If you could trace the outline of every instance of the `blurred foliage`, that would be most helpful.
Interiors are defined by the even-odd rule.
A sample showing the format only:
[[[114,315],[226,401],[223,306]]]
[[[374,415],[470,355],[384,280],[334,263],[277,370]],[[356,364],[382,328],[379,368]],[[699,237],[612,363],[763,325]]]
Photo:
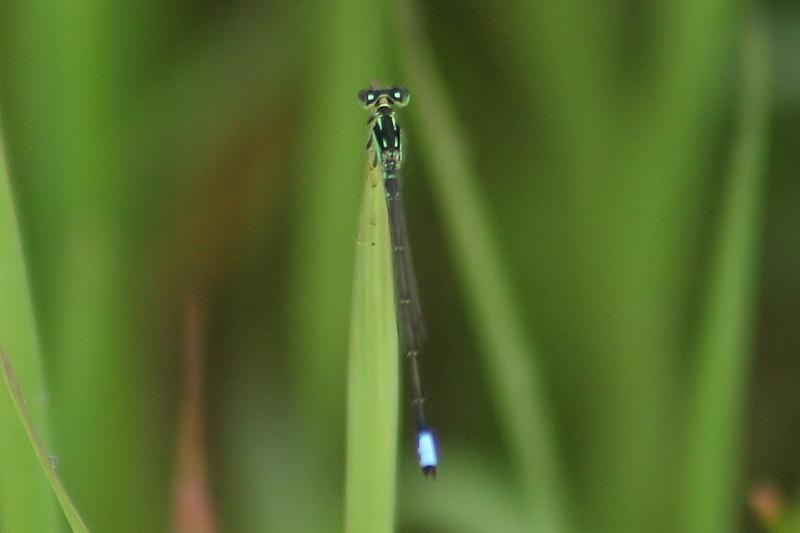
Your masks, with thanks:
[[[364,184],[365,119],[354,94],[374,80],[408,85],[412,97],[402,116],[408,148],[403,186],[430,341],[422,361],[431,421],[439,433],[442,463],[436,482],[423,480],[414,462],[412,422],[399,418],[396,528],[402,531],[719,532],[761,530],[746,506],[750,487],[772,481],[787,495],[800,493],[800,365],[800,232],[800,136],[800,9],[794,2],[672,1],[413,2],[406,0],[303,2],[101,2],[9,0],[0,4],[0,299],[0,343],[13,362],[28,409],[73,500],[93,531],[137,532],[178,528],[185,485],[223,531],[335,532],[344,528],[346,464],[360,459],[347,451],[348,353],[356,262],[356,230]],[[9,399],[0,405],[0,530],[58,532],[66,528]],[[188,396],[190,347],[203,339],[199,392]],[[195,338],[184,330],[187,302],[201,302],[204,328]],[[357,486],[364,499],[394,478],[383,474]],[[360,388],[349,399],[365,407]]]

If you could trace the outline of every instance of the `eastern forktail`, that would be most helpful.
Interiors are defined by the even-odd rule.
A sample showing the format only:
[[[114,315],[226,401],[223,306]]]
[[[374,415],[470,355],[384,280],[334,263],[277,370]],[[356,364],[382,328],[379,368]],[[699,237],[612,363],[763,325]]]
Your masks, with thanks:
[[[432,430],[427,426],[418,358],[424,339],[424,330],[416,280],[413,268],[401,193],[400,174],[403,152],[401,132],[395,110],[408,104],[410,95],[405,88],[397,87],[386,89],[371,87],[358,92],[358,97],[364,108],[369,111],[369,135],[367,150],[371,168],[375,169],[379,164],[383,175],[391,243],[398,333],[403,352],[408,362],[409,376],[413,405],[416,417],[416,440],[418,461],[424,475],[435,475],[438,462],[435,439]]]

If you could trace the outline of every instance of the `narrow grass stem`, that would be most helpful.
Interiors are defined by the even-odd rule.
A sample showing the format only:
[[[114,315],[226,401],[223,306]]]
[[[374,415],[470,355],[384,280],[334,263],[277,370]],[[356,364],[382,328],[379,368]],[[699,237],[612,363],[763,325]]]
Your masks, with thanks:
[[[388,223],[382,177],[377,169],[369,173],[361,206],[356,250],[348,378],[346,500],[345,530],[350,533],[387,533],[394,530],[396,481],[399,373],[393,278],[389,245]]]
[[[496,243],[487,210],[476,187],[476,174],[463,132],[453,116],[443,84],[431,59],[433,54],[421,29],[413,1],[398,2],[398,31],[404,44],[402,58],[410,86],[414,88],[416,117],[424,155],[431,169],[432,183],[441,207],[460,271],[460,275],[482,345],[481,353],[488,375],[487,379],[497,406],[525,496],[525,511],[531,530],[558,533],[567,530],[565,498],[551,415],[537,362],[537,351],[515,301],[502,254]]]
[[[757,267],[756,263],[768,123],[768,51],[764,22],[754,15],[747,23],[743,47],[743,79],[739,122],[711,266],[703,319],[696,348],[697,368],[689,405],[687,436],[686,484],[682,492],[686,497],[685,507],[680,511],[686,522],[681,531],[699,533],[733,531],[736,516],[734,495],[738,480],[736,464],[741,451],[740,440],[741,419],[752,340],[753,308]]]
[[[89,530],[69,496],[55,469],[55,465],[39,437],[29,413],[9,358],[6,352],[0,347],[0,364],[6,386],[20,420],[35,452],[38,460],[47,477],[60,504],[66,518],[74,533],[88,533]]]

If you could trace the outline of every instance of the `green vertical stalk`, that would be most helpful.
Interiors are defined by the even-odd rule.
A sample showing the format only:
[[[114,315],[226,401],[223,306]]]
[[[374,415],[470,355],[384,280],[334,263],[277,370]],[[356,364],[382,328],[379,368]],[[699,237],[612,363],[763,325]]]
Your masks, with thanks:
[[[51,418],[60,476],[65,480],[89,522],[100,531],[131,532],[151,531],[166,522],[166,479],[162,470],[168,436],[160,428],[159,381],[152,369],[153,360],[140,326],[142,276],[136,264],[139,254],[132,244],[145,214],[131,210],[130,192],[139,188],[144,178],[128,165],[131,146],[125,143],[133,86],[128,83],[139,67],[131,60],[136,54],[127,38],[138,22],[137,4],[60,1],[4,3],[0,20],[3,32],[2,63],[4,111],[23,233],[30,263],[38,323],[54,400]]]
[[[56,460],[49,454],[37,432],[29,412],[10,359],[7,353],[0,346],[0,368],[7,391],[11,399],[18,418],[41,468],[50,484],[52,489],[73,532],[78,533],[88,533],[88,528],[76,508],[56,472]],[[15,508],[9,515],[10,532],[26,527],[25,519],[20,520],[19,511],[30,512],[29,507]],[[60,531],[60,525],[55,522],[48,528],[38,529],[43,533],[50,531]],[[37,501],[29,494],[21,493],[29,499],[26,503],[36,505]],[[55,520],[49,512],[43,519],[47,520]],[[15,483],[21,480],[14,479],[15,490],[21,489]],[[51,498],[47,498],[42,502],[49,503]]]
[[[686,522],[680,530],[689,533],[733,532],[737,514],[736,489],[739,480],[737,462],[741,454],[741,422],[749,357],[752,347],[753,309],[756,279],[758,239],[768,125],[769,97],[767,82],[769,77],[767,40],[763,20],[752,16],[747,25],[743,46],[743,81],[739,125],[717,235],[715,250],[712,256],[703,319],[696,348],[697,367],[689,406],[687,434],[686,475],[683,493],[686,499],[680,513]]]
[[[49,441],[48,405],[49,399],[44,379],[26,266],[5,157],[1,133],[0,135],[0,344],[14,354],[18,386],[28,397],[27,407],[31,420],[39,428],[40,440]],[[6,459],[0,461],[0,531],[35,531],[45,533],[60,530],[54,498],[37,464],[37,458],[20,423],[14,406],[7,394],[0,393],[0,456]]]
[[[445,89],[432,61],[433,54],[423,33],[412,1],[398,2],[398,33],[401,37],[403,62],[414,97],[413,109],[419,126],[418,134],[431,170],[432,183],[442,210],[478,335],[482,342],[482,353],[490,387],[497,405],[523,491],[524,512],[531,531],[567,532],[565,494],[550,410],[537,365],[537,350],[521,319],[502,257],[491,228],[490,218],[475,186],[476,174],[465,138],[448,103]]]
[[[377,167],[369,174],[362,201],[356,247],[348,379],[346,505],[345,530],[350,533],[380,533],[394,531],[398,410],[398,346],[387,214],[382,177]]]

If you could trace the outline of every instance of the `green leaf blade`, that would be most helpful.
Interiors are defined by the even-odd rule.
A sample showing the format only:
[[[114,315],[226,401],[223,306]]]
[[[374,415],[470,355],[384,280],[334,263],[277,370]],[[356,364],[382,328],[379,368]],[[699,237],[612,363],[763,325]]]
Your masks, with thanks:
[[[49,439],[48,422],[48,398],[41,361],[37,331],[30,294],[27,270],[1,135],[0,137],[0,258],[0,296],[2,300],[0,307],[0,342],[15,354],[20,386],[29,395],[28,412],[41,432],[40,439]],[[13,459],[3,461],[0,468],[0,531],[36,531],[47,532],[60,530],[60,521],[51,491],[37,465],[37,457],[30,453],[31,444],[18,419],[18,405],[0,398],[0,456]]]
[[[395,313],[393,279],[389,245],[388,221],[383,190],[383,181],[377,169],[369,173],[361,208],[356,245],[355,274],[353,295],[348,385],[346,504],[345,530],[350,533],[369,532],[376,533],[394,531],[396,479],[399,376],[398,347]]]

